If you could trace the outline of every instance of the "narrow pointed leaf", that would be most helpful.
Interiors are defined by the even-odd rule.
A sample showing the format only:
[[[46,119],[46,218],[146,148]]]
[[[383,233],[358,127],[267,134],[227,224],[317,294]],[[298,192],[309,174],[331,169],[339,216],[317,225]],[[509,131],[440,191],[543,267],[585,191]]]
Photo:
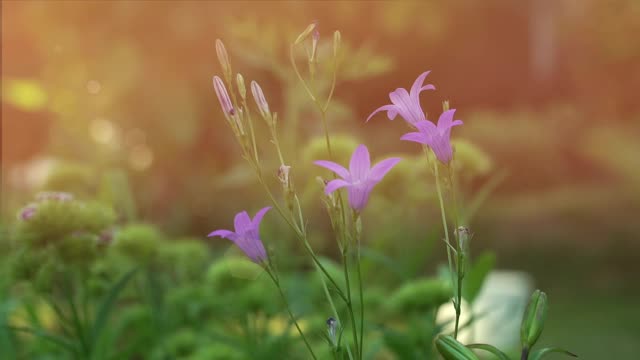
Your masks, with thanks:
[[[106,324],[107,320],[116,300],[121,292],[136,273],[138,269],[133,269],[124,275],[111,289],[97,309],[94,317],[95,321],[92,328],[91,337],[91,341],[94,346],[97,343],[98,339]]]
[[[510,360],[510,358],[503,352],[494,346],[487,344],[470,344],[466,346],[471,349],[478,349],[490,352],[496,356],[499,360]]]
[[[563,353],[566,355],[573,357],[578,357],[576,354],[572,353],[567,350],[561,348],[555,347],[548,347],[550,348],[545,348],[534,351],[529,358],[529,360],[539,360],[541,359],[548,354],[553,353]]]

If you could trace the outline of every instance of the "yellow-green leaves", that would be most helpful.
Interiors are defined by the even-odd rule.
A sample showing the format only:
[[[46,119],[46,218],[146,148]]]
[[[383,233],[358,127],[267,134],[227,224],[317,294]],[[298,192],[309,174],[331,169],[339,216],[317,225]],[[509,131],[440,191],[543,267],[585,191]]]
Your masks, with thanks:
[[[446,360],[479,360],[479,358],[469,349],[449,335],[441,335],[436,338],[435,343],[436,347],[438,351],[442,356]]]
[[[534,346],[534,345],[543,331],[547,308],[547,295],[543,292],[537,289],[532,295],[524,314],[521,326],[521,342],[524,349],[529,349]]]

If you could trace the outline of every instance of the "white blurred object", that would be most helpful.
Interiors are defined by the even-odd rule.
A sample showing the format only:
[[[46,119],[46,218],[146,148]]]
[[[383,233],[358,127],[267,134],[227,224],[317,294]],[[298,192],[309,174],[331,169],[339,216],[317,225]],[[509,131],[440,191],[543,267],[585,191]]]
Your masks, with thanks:
[[[513,271],[493,271],[488,275],[480,292],[473,305],[473,314],[476,318],[471,325],[466,327],[459,332],[459,340],[466,344],[471,343],[485,343],[493,345],[501,349],[507,350],[519,346],[520,324],[522,315],[533,289],[533,282],[530,276],[523,272]],[[437,319],[438,323],[449,321],[443,332],[452,334],[454,325],[455,313],[452,303],[447,303],[439,309]],[[469,304],[463,301],[460,322],[461,327],[465,325],[471,316],[469,309]]]

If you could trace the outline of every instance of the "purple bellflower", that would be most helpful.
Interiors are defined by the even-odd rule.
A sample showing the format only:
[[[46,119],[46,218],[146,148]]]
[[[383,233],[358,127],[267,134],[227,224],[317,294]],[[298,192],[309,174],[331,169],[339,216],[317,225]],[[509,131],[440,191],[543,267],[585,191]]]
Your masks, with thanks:
[[[368,122],[376,113],[383,111],[387,111],[387,115],[390,120],[394,120],[398,114],[410,124],[415,126],[416,123],[426,120],[425,115],[421,107],[419,98],[420,94],[423,90],[435,90],[435,86],[431,84],[423,85],[425,78],[431,71],[427,71],[418,76],[408,93],[405,88],[398,88],[389,94],[392,104],[384,105],[380,107],[370,114],[366,121]]]
[[[358,212],[362,211],[367,204],[371,192],[374,186],[383,179],[387,172],[391,170],[401,159],[399,158],[390,158],[383,160],[371,167],[369,151],[366,146],[361,144],[357,147],[352,156],[350,162],[349,170],[334,162],[322,160],[314,161],[315,164],[326,168],[336,173],[342,179],[335,179],[328,182],[325,188],[325,193],[329,194],[342,187],[346,187],[348,192],[348,198],[351,208]]]
[[[218,236],[228,239],[235,243],[254,263],[261,264],[267,259],[267,254],[259,235],[259,227],[262,220],[267,211],[272,207],[265,207],[258,211],[252,220],[246,211],[242,211],[235,216],[234,221],[235,232],[228,230],[217,230],[210,233],[207,237]]]
[[[427,145],[432,149],[438,160],[447,165],[453,159],[453,150],[450,142],[451,128],[463,124],[462,120],[452,120],[456,109],[452,109],[443,112],[440,116],[436,127],[431,121],[424,120],[414,124],[419,132],[411,132],[402,136],[400,140],[412,141]]]

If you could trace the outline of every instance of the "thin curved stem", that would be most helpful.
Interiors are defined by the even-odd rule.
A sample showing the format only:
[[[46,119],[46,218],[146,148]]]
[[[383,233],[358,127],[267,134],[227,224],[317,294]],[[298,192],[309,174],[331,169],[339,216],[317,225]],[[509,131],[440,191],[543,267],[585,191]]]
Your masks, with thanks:
[[[281,296],[290,317],[303,340],[307,348],[313,359],[318,360],[313,350],[305,336],[296,319],[291,309],[287,299],[280,285],[279,279],[267,268],[266,271],[274,282]]]
[[[356,356],[357,359],[362,359],[360,352],[360,346],[359,348],[357,329],[353,308],[352,302],[350,281],[348,269],[348,261],[346,252],[344,252],[342,257],[343,259],[343,266],[345,279],[347,287],[347,300],[346,304],[350,315],[352,334]]]

